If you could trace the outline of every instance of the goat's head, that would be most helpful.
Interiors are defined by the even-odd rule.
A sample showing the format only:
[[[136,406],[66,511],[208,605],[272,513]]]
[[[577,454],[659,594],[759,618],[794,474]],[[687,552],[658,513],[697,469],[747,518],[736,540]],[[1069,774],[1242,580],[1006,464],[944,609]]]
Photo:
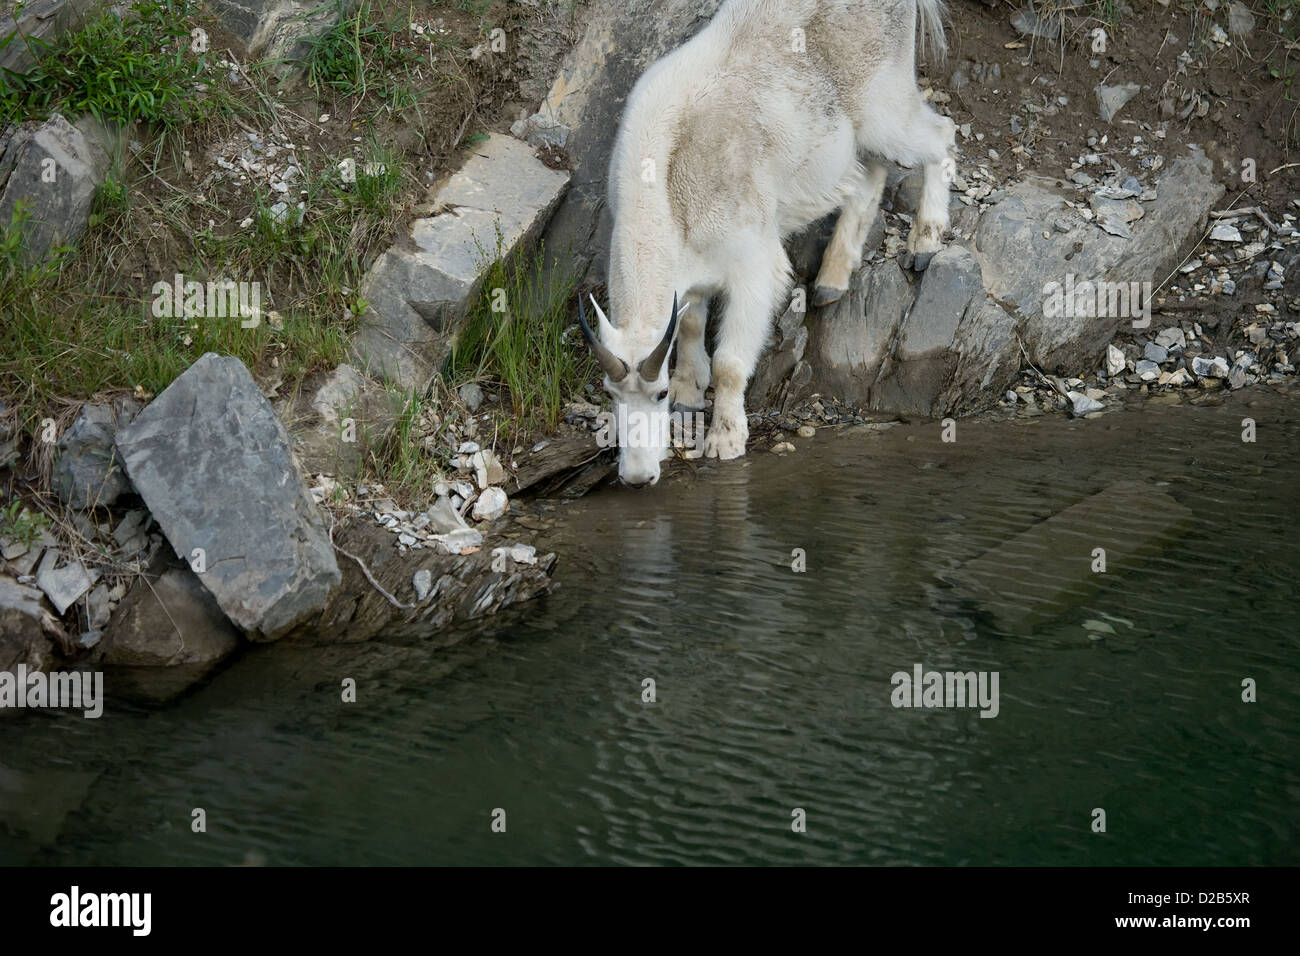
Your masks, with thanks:
[[[666,330],[649,349],[626,331],[613,327],[593,297],[599,328],[599,337],[590,328],[581,298],[579,302],[579,319],[584,337],[605,374],[604,384],[613,401],[613,410],[619,450],[619,478],[623,483],[636,487],[658,483],[661,463],[669,454],[670,439],[668,356],[676,329],[678,311],[676,295]]]

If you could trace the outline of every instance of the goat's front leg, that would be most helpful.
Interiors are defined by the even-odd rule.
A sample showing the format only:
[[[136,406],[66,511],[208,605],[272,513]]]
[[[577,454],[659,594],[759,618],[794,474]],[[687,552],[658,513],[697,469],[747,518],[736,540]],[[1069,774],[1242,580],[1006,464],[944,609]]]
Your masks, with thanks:
[[[710,370],[709,357],[705,344],[705,330],[707,318],[708,300],[698,296],[687,295],[679,317],[676,366],[670,381],[670,405],[689,411],[702,411],[706,404],[705,393],[710,383]]]
[[[744,403],[745,389],[767,342],[773,317],[790,284],[790,265],[778,239],[766,244],[766,252],[756,261],[746,264],[753,268],[733,280],[727,290],[727,305],[723,315],[713,359],[714,409],[713,419],[704,443],[705,457],[728,460],[744,456],[748,437],[748,426]]]

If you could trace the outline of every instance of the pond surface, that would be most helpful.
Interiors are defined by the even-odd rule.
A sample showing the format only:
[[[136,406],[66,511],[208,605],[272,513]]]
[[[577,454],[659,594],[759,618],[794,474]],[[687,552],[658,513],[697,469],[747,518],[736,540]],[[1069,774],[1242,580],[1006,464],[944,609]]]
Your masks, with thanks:
[[[946,444],[938,422],[819,435],[785,458],[761,452],[638,492],[610,489],[553,509],[543,543],[561,552],[555,593],[484,624],[453,650],[426,643],[257,648],[173,706],[149,710],[111,703],[101,720],[39,714],[0,723],[0,862],[62,864],[1298,864],[1300,660],[1300,394],[1252,390],[1211,405],[1143,405],[1096,419],[967,420]],[[998,673],[997,717],[982,718],[978,707],[895,708],[893,674],[921,670]],[[357,703],[341,703],[342,678],[358,680]],[[192,809],[206,810],[207,833],[191,833]],[[1106,573],[1094,572],[1098,542],[1109,548]],[[1256,421],[1256,442],[1242,442],[1244,417]],[[1255,681],[1257,703],[1242,702],[1244,679]],[[494,809],[505,810],[506,833],[492,832]],[[983,591],[965,575],[982,567]]]

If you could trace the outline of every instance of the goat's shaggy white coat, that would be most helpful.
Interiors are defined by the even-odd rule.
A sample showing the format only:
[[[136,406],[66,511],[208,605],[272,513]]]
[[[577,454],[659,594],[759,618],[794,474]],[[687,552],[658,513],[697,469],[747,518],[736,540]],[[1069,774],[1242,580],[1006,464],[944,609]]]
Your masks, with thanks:
[[[630,94],[611,157],[608,194],[614,223],[608,284],[613,325],[600,315],[600,342],[630,367],[631,373],[605,384],[623,414],[664,415],[670,403],[702,408],[710,382],[715,390],[713,422],[704,444],[704,455],[728,460],[744,454],[748,433],[743,394],[768,338],[772,320],[785,307],[793,276],[781,240],[838,208],[842,211],[816,281],[816,304],[833,301],[846,291],[879,204],[889,161],[925,169],[920,207],[908,241],[908,263],[922,269],[941,245],[948,223],[948,176],[944,168],[953,147],[954,124],[926,104],[915,83],[915,54],[918,24],[935,49],[942,50],[941,0],[728,0],[700,34],[650,67]],[[620,450],[620,477],[631,485],[656,481],[667,450],[666,432],[658,430],[656,440]],[[651,381],[637,368],[664,336],[675,293],[681,297],[676,369],[669,383],[667,361]],[[711,366],[703,340],[708,301],[718,291],[726,295]]]

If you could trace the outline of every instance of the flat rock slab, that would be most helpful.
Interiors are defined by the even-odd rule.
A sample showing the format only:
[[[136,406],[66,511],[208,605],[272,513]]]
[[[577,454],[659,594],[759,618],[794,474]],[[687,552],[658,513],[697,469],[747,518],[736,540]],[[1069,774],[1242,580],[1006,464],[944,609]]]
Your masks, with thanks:
[[[405,606],[398,609],[377,590],[353,558],[340,554],[344,583],[331,594],[327,607],[290,637],[320,643],[360,643],[381,635],[386,639],[411,636],[445,647],[465,639],[467,631],[454,625],[490,616],[505,608],[548,592],[556,559],[554,554],[537,555],[532,564],[494,558],[493,549],[514,546],[518,541],[497,534],[485,539],[482,547],[464,555],[447,555],[428,550],[400,553],[390,532],[365,520],[349,522],[334,532],[338,548],[362,560],[378,584]]]
[[[0,4],[8,13],[0,18],[0,41],[16,33],[19,37],[0,48],[0,70],[10,70],[17,73],[27,73],[36,63],[35,53],[39,53],[42,43],[52,44],[70,30],[80,26],[88,14],[98,6],[93,0],[26,0],[19,9],[12,3]]]
[[[274,640],[323,607],[331,591],[342,578],[320,514],[296,468],[287,433],[245,367],[236,359],[207,353],[166,389],[126,428],[118,432],[117,443],[131,481],[178,555],[193,566],[228,618],[254,640]],[[194,564],[194,549],[202,550],[202,571]]]
[[[1132,572],[1167,545],[1193,520],[1193,513],[1160,489],[1140,481],[1119,482],[1035,525],[963,566],[956,574],[959,589],[987,611],[1004,632],[1023,634],[1082,603],[1106,583],[1108,576]],[[1096,548],[1105,550],[1105,573],[1093,571]]]
[[[360,293],[369,304],[354,346],[358,363],[371,374],[387,376],[404,388],[425,388],[446,356],[478,292],[481,275],[494,262],[511,254],[537,236],[567,188],[569,174],[546,167],[535,155],[535,148],[506,135],[492,134],[486,143],[474,148],[466,164],[440,187],[434,200],[445,211],[412,224],[408,239],[383,253],[363,281]]]
[[[60,616],[94,585],[100,576],[100,572],[88,570],[80,561],[74,559],[60,567],[56,566],[60,556],[56,549],[48,549],[44,553],[36,574],[36,584],[47,596]]]

